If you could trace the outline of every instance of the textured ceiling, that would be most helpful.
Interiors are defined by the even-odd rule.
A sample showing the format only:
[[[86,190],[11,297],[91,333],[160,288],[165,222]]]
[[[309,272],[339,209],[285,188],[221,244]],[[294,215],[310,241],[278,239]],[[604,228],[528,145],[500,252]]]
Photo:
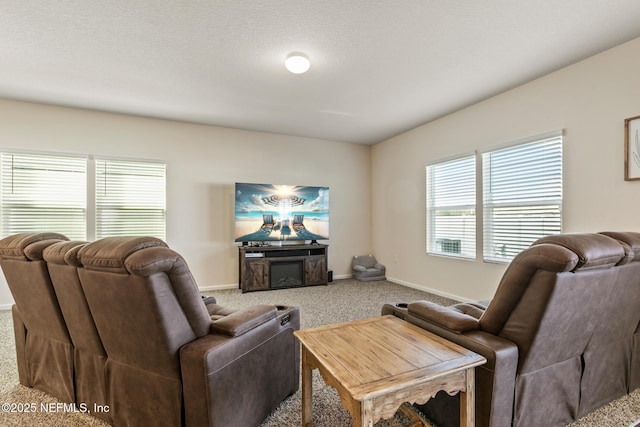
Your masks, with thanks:
[[[372,144],[640,36],[640,0],[404,0],[400,1],[348,0],[225,0],[3,0],[0,6],[0,97],[31,101],[362,144]],[[293,75],[282,66],[286,55],[294,51],[304,51],[313,62],[309,73]]]

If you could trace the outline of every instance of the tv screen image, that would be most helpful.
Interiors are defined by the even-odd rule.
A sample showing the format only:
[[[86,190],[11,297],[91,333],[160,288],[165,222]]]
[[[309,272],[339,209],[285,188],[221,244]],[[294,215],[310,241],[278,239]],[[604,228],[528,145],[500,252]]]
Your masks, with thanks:
[[[235,183],[235,242],[251,242],[325,240],[329,240],[329,187],[321,187],[285,185],[241,183]]]

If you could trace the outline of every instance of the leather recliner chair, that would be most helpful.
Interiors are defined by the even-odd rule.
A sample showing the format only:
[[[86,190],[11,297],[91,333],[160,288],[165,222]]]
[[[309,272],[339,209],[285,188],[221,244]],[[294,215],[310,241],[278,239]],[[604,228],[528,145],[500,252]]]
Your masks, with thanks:
[[[382,314],[393,314],[484,356],[488,363],[476,369],[476,425],[483,427],[563,426],[593,410],[637,388],[640,369],[640,233],[577,233],[544,237],[515,257],[506,270],[492,300],[488,302],[464,303],[443,307],[427,301],[387,304],[382,308]],[[458,426],[458,397],[440,393],[420,408],[439,426]]]
[[[74,372],[76,399],[76,403],[87,405],[83,409],[89,410],[92,415],[102,419],[107,422],[111,422],[111,412],[108,406],[106,383],[106,365],[107,355],[95,325],[80,282],[77,269],[80,265],[77,256],[78,251],[87,243],[76,241],[65,241],[52,244],[43,250],[43,257],[46,263],[53,286],[74,347]]]
[[[74,348],[53,287],[51,282],[46,263],[43,259],[43,251],[49,246],[55,243],[69,240],[66,236],[56,233],[20,233],[0,240],[0,263],[15,303],[12,307],[19,381],[23,385],[41,390],[65,402],[75,402],[74,373]]]
[[[299,383],[299,350],[292,332],[299,328],[299,312],[297,308],[266,305],[235,311],[204,302],[184,259],[159,239],[139,237],[112,237],[87,244],[78,251],[78,273],[87,302],[107,355],[106,374],[108,397],[113,424],[117,426],[257,426],[285,398],[297,390]]]

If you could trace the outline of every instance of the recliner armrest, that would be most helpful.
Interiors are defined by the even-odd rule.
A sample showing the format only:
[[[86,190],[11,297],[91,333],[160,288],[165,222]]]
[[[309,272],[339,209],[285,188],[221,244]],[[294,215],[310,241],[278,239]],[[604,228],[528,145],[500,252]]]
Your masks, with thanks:
[[[276,318],[277,314],[277,307],[272,305],[256,305],[246,309],[240,310],[212,322],[211,327],[212,332],[221,333],[233,337],[239,336],[260,325],[268,321]]]
[[[447,307],[428,301],[418,301],[408,304],[408,311],[409,314],[441,326],[451,331],[458,333],[479,329],[479,323],[478,319],[459,310],[455,306]]]
[[[364,266],[360,265],[353,265],[353,270],[358,271],[366,271],[366,268]]]
[[[230,308],[219,305],[214,303],[211,303],[206,305],[207,310],[210,317],[212,321],[216,321],[236,312],[241,311],[241,309],[235,308]]]

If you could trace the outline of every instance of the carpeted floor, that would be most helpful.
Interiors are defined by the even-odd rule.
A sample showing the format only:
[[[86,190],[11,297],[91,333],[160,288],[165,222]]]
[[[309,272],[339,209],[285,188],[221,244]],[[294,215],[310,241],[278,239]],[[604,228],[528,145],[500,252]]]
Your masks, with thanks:
[[[454,301],[385,281],[364,283],[351,280],[338,280],[326,286],[279,290],[241,294],[239,290],[227,290],[210,293],[215,296],[221,305],[241,308],[257,304],[285,304],[300,307],[302,328],[306,328],[378,316],[383,304],[388,302],[426,299],[445,305],[453,304]],[[51,404],[55,408],[56,399],[34,389],[27,388],[18,384],[15,360],[15,351],[11,315],[9,311],[0,312],[0,404],[21,403]],[[614,402],[571,424],[570,427],[627,427],[640,418],[640,389],[633,393]],[[316,427],[339,427],[352,425],[350,415],[342,406],[335,390],[325,385],[320,376],[314,370],[313,383],[313,422]],[[34,413],[14,413],[0,412],[0,426],[79,426],[98,427],[107,426],[103,422],[86,414],[63,412],[48,413],[39,410]],[[283,402],[263,423],[261,427],[301,426],[301,399],[299,391]],[[393,427],[406,425],[407,420],[399,413],[394,418],[378,422],[375,427]]]

